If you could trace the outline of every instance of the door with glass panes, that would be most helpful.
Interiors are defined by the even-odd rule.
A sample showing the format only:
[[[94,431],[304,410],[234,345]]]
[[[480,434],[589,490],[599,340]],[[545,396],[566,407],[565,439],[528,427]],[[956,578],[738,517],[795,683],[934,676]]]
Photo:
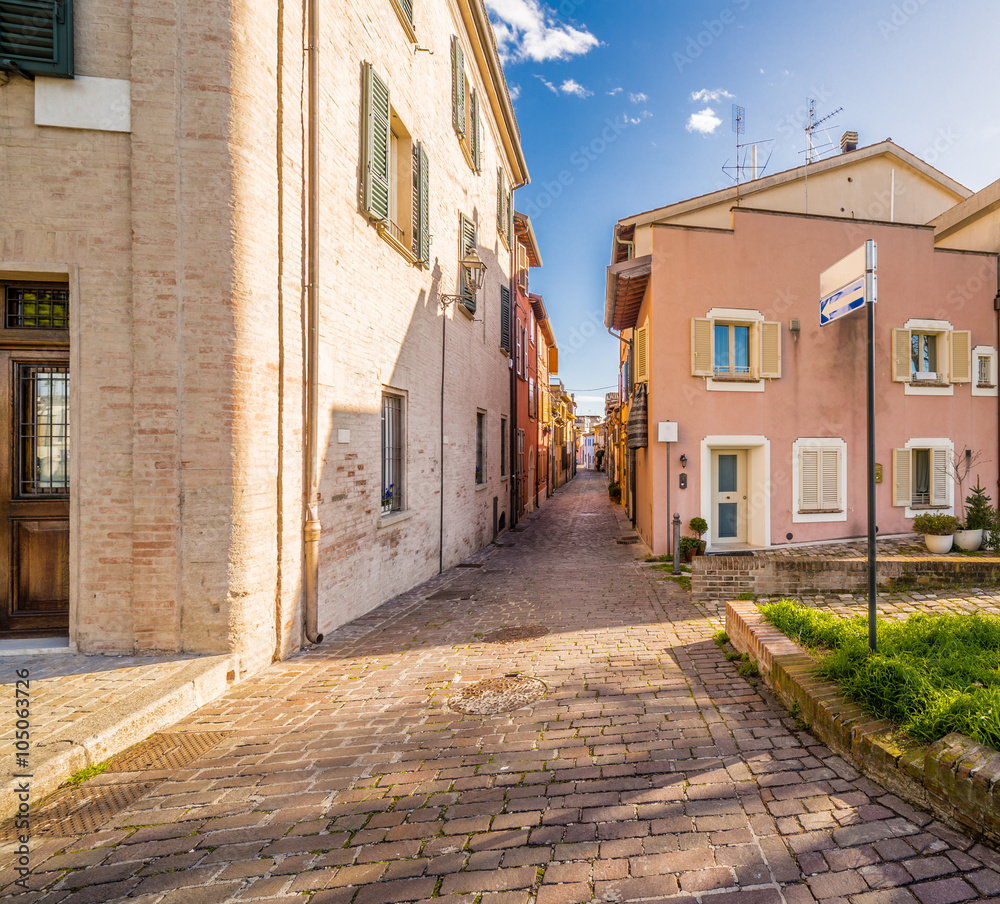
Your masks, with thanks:
[[[4,283],[0,283],[3,294],[3,323],[0,329],[0,389],[5,405],[0,422],[0,637],[65,634],[68,630],[69,576],[69,427],[68,286],[57,283]]]

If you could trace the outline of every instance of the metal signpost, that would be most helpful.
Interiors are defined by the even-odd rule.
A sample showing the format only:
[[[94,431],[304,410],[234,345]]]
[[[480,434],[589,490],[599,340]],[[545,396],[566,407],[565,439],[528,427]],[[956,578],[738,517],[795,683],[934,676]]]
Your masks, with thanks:
[[[874,307],[877,297],[876,264],[876,242],[870,238],[865,244],[820,274],[820,325],[825,326],[863,306],[867,308],[867,475],[868,545],[869,648],[873,654],[877,650],[876,622],[876,560],[875,543],[876,529],[874,389]]]

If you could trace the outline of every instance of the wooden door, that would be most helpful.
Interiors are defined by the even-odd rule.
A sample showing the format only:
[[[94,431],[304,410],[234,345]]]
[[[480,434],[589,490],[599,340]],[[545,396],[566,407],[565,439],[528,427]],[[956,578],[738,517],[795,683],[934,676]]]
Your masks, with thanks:
[[[713,505],[712,534],[713,544],[742,544],[746,542],[747,532],[746,450],[712,451]]]
[[[5,578],[0,586],[0,635],[9,636],[68,632],[69,589],[69,388],[68,357],[63,350],[21,349],[0,349],[0,394],[4,400],[4,422],[0,430],[0,574]]]

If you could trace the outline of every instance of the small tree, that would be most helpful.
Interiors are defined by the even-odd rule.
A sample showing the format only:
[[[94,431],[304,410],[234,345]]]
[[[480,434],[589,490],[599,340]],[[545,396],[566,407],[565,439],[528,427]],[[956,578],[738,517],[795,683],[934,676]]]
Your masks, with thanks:
[[[977,476],[976,486],[972,488],[970,495],[964,500],[967,504],[965,522],[967,530],[989,529],[994,517],[994,512],[990,498],[981,487]]]
[[[979,464],[986,464],[989,460],[984,460],[982,451],[976,451],[966,450],[961,453],[956,451],[948,465],[947,470],[949,475],[958,485],[958,511],[959,529],[964,529],[965,523],[965,505],[964,484],[973,468]]]

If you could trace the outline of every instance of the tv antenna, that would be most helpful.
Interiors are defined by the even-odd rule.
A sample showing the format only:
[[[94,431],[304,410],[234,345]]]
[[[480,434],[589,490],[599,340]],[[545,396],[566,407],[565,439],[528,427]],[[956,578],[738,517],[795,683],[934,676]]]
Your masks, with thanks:
[[[773,149],[769,150],[767,158],[762,165],[758,166],[758,145],[771,143],[775,139],[768,139],[753,141],[741,140],[741,136],[745,136],[746,118],[746,112],[743,106],[732,104],[732,129],[736,136],[736,154],[735,163],[731,165],[726,161],[722,168],[725,173],[736,181],[736,202],[738,207],[740,199],[740,181],[747,181],[748,174],[751,179],[756,179],[762,174],[768,163]]]
[[[805,161],[807,165],[823,156],[836,146],[829,138],[827,131],[829,127],[819,130],[820,125],[843,111],[843,106],[839,107],[825,116],[817,120],[815,116],[815,99],[808,98],[809,119],[807,124],[804,128],[805,136]],[[815,135],[818,130],[824,134],[824,143],[817,145]]]

